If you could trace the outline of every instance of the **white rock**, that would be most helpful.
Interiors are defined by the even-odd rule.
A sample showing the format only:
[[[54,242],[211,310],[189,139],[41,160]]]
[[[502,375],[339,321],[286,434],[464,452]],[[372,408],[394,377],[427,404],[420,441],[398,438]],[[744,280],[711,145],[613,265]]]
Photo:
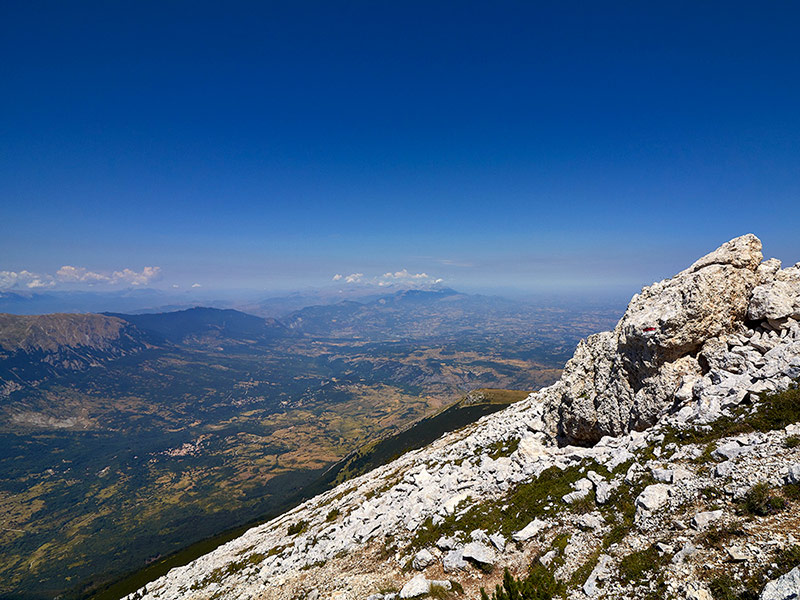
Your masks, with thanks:
[[[611,557],[602,553],[598,558],[598,562],[590,575],[584,584],[582,588],[585,594],[590,597],[595,596],[600,592],[596,582],[603,580],[607,574],[609,565],[611,562]]]
[[[662,507],[669,501],[670,491],[670,486],[663,484],[653,484],[645,488],[637,497],[635,502],[637,507],[649,512],[655,511]]]
[[[419,574],[404,585],[400,592],[400,599],[412,598],[428,594],[430,593],[432,587],[440,587],[449,590],[453,587],[449,581],[435,580],[427,580],[423,574]]]
[[[582,515],[576,519],[576,523],[581,529],[588,530],[597,530],[602,528],[605,522],[600,513],[596,512]]]
[[[495,554],[492,548],[480,542],[470,542],[462,549],[462,555],[464,559],[470,559],[484,565],[493,565],[495,561]]]
[[[549,528],[552,524],[547,521],[543,521],[538,519],[534,519],[521,530],[512,534],[512,539],[517,542],[524,542],[532,538],[545,529]]]
[[[726,550],[732,562],[744,562],[749,561],[751,557],[749,553],[740,548],[732,547],[726,549]]]
[[[458,544],[455,538],[451,537],[441,536],[436,543],[437,548],[441,550],[451,550],[457,548]]]
[[[671,562],[674,564],[681,564],[687,558],[692,556],[697,553],[696,547],[690,542],[686,542],[682,549],[677,553],[673,557]]]
[[[423,574],[418,574],[404,585],[400,592],[400,598],[405,599],[424,595],[429,593],[430,589],[430,583]]]
[[[757,286],[753,291],[748,310],[748,318],[752,320],[770,319],[774,320],[800,316],[800,281],[773,281]]]
[[[796,567],[790,572],[775,580],[767,583],[760,597],[760,600],[797,600],[800,596],[800,567]]]
[[[687,600],[714,600],[713,596],[711,595],[709,591],[702,587],[698,587],[694,589],[691,589],[687,594]]]
[[[731,441],[723,444],[716,448],[712,453],[713,458],[730,460],[735,458],[747,450],[737,441]]]
[[[596,486],[596,500],[598,504],[602,505],[609,501],[613,493],[619,486],[619,482],[615,482],[609,483],[604,481],[598,483]]]
[[[729,460],[718,464],[715,468],[715,475],[718,477],[728,477],[734,472],[734,467],[733,462]]]
[[[550,564],[557,555],[559,553],[555,550],[550,550],[539,558],[540,563],[545,567],[549,567]]]
[[[462,550],[457,548],[448,552],[443,558],[443,569],[449,573],[461,570],[465,570],[468,568],[468,564],[464,559]]]
[[[498,551],[502,552],[505,548],[506,544],[506,540],[503,535],[499,534],[500,533],[490,534],[489,539],[490,541]]]
[[[463,492],[454,495],[444,502],[442,507],[444,511],[448,514],[453,514],[460,503],[466,500],[469,496],[468,492]]]
[[[437,559],[431,552],[426,549],[421,549],[414,557],[412,563],[413,568],[420,571],[435,563]]]
[[[562,498],[563,501],[568,504],[572,504],[587,497],[591,491],[588,490],[578,490],[565,494]]]
[[[712,523],[722,518],[723,514],[723,510],[717,510],[713,511],[709,511],[697,513],[693,518],[691,522],[691,526],[698,531],[703,531]]]
[[[673,470],[669,469],[657,468],[651,468],[651,472],[655,480],[662,483],[673,483]]]
[[[480,529],[475,529],[470,534],[470,539],[473,541],[482,543],[488,545],[490,542],[489,536],[486,533],[486,532]]]
[[[787,484],[796,484],[800,483],[800,464],[794,464],[789,467],[788,472],[785,479]]]

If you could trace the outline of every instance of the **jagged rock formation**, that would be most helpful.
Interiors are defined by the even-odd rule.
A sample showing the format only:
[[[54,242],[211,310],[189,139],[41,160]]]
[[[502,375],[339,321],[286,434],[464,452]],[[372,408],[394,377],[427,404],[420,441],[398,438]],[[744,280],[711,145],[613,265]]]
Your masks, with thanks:
[[[785,420],[800,413],[794,390],[773,400],[757,394],[789,390],[800,374],[800,263],[782,271],[777,260],[762,261],[760,240],[750,234],[732,240],[671,279],[650,286],[634,297],[616,329],[583,340],[557,383],[504,410],[336,488],[151,583],[131,598],[193,598],[385,600],[462,587],[470,599],[499,580],[502,565],[523,574],[531,563],[547,567],[561,587],[561,598],[713,598],[721,586],[777,575],[761,598],[790,598],[796,575],[771,566],[800,563],[795,535],[800,535],[800,426]],[[766,519],[737,520],[738,509],[769,515]],[[714,573],[731,573],[740,578],[728,583]]]
[[[762,258],[760,241],[754,235],[746,235],[728,242],[671,279],[650,286],[632,299],[622,319],[613,331],[594,335],[579,344],[574,357],[567,363],[563,377],[549,395],[547,411],[549,431],[557,434],[565,443],[594,444],[605,435],[618,435],[652,426],[663,412],[681,398],[675,395],[691,388],[692,383],[701,379],[703,357],[698,355],[706,340],[733,333],[744,319],[752,291],[760,281],[758,271]]]

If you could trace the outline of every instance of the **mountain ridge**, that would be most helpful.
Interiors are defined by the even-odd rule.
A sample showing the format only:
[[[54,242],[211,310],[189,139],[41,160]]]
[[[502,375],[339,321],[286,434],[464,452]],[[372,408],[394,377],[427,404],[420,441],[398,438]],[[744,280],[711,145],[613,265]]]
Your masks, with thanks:
[[[507,408],[322,495],[161,578],[127,598],[207,598],[379,600],[465,593],[475,598],[479,588],[503,583],[495,566],[508,566],[523,579],[529,568],[539,575],[525,585],[549,584],[548,598],[687,598],[707,600],[745,592],[767,599],[794,597],[793,578],[800,579],[800,550],[790,532],[799,531],[796,519],[800,479],[800,395],[795,384],[800,371],[800,265],[781,270],[777,260],[762,261],[760,240],[751,234],[732,240],[669,280],[644,288],[632,301],[616,329],[581,342],[560,381]],[[710,522],[726,533],[724,539],[705,536]]]

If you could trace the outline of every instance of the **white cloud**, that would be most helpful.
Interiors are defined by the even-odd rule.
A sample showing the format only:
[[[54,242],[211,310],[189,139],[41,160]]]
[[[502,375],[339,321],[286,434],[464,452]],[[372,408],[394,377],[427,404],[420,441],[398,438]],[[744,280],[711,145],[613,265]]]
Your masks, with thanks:
[[[364,275],[363,273],[354,273],[345,277],[345,282],[349,284],[362,282]]]
[[[423,272],[419,273],[411,274],[408,270],[404,268],[403,270],[392,273],[390,272],[385,273],[382,277],[386,280],[426,280],[431,279],[429,275]]]
[[[197,283],[195,283],[190,287],[194,288],[198,288],[202,287],[201,284]]]
[[[33,289],[66,285],[72,287],[78,284],[93,286],[102,284],[109,285],[127,284],[137,286],[145,285],[160,278],[161,274],[161,267],[144,267],[140,272],[127,268],[109,273],[99,273],[85,268],[68,265],[63,265],[54,274],[42,273],[36,273],[24,270],[18,272],[10,271],[0,271],[0,289],[13,289],[26,288]]]
[[[346,276],[339,274],[333,276],[333,281],[343,281],[348,284],[353,284],[358,283],[368,285],[375,285],[381,287],[387,287],[396,285],[403,287],[415,287],[435,285],[443,282],[443,279],[434,277],[425,272],[413,273],[405,269],[393,272],[386,272],[379,276],[366,277],[364,273],[353,273]]]
[[[111,281],[109,277],[86,269],[82,267],[76,267],[68,265],[63,265],[56,273],[56,278],[62,282],[72,282],[93,283],[106,282]]]
[[[124,282],[136,286],[148,284],[152,281],[159,279],[161,275],[161,271],[160,267],[155,267],[145,266],[141,272],[137,272],[127,268],[120,271],[114,271],[111,279],[111,283],[117,283]]]
[[[47,287],[51,287],[56,283],[50,275],[34,273],[26,270],[16,271],[0,271],[0,289],[26,288],[33,289]]]

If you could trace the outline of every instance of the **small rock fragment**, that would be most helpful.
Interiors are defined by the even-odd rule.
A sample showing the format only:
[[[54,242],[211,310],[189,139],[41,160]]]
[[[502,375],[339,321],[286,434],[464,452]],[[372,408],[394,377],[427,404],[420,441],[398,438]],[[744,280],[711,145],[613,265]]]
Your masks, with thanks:
[[[428,567],[436,562],[436,558],[428,549],[423,549],[418,552],[414,557],[412,563],[413,568],[421,571]]]
[[[716,510],[714,511],[708,511],[699,513],[694,516],[691,522],[691,526],[698,531],[703,531],[712,523],[723,517],[723,510]]]

